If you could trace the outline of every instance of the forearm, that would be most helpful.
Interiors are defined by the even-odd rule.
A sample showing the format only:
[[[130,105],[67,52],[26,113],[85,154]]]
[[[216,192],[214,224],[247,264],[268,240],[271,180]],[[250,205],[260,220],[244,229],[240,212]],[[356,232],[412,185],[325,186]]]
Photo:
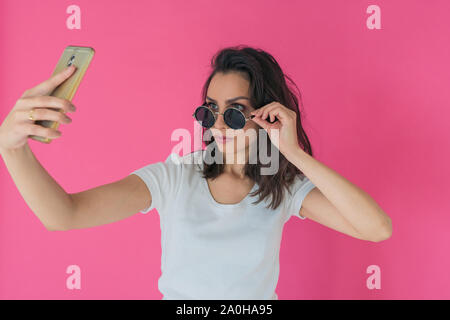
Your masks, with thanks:
[[[387,214],[383,211],[370,195],[360,188],[346,179],[335,171],[321,163],[299,148],[300,149],[294,151],[286,157],[289,161],[302,171],[312,182],[336,208],[339,212],[359,233],[368,237],[376,238],[382,232],[390,233],[391,227],[391,220]]]
[[[40,164],[27,144],[23,145],[25,146],[15,150],[10,150],[2,151],[1,154],[7,168],[15,184],[23,198],[29,207],[45,226],[48,230],[57,230],[63,228],[72,212],[72,200],[70,196],[48,173]]]

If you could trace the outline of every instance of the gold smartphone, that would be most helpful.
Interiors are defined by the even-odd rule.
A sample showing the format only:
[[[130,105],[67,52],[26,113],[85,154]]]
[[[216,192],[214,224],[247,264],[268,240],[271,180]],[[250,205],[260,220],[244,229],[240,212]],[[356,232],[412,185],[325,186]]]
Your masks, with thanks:
[[[49,95],[71,101],[95,53],[94,49],[90,47],[74,46],[69,45],[64,50],[53,72],[52,76],[62,71],[69,66],[74,65],[78,68],[74,72]],[[45,127],[55,129],[59,128],[59,122],[51,120],[36,120],[35,124]],[[30,135],[29,138],[45,143],[49,143],[53,140],[48,138],[34,135]],[[49,109],[63,112],[65,111],[58,108],[50,108]]]

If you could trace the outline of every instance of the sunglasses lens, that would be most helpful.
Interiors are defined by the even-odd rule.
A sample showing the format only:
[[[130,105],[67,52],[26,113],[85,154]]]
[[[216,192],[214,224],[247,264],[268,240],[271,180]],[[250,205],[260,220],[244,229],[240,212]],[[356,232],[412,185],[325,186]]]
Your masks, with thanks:
[[[235,129],[242,129],[245,125],[245,118],[243,114],[239,111],[234,109],[227,109],[224,114],[224,120],[225,122],[230,128]]]
[[[198,107],[195,112],[195,117],[197,121],[199,121],[202,126],[206,128],[209,128],[213,126],[215,122],[215,119],[213,113],[208,108],[204,107]]]

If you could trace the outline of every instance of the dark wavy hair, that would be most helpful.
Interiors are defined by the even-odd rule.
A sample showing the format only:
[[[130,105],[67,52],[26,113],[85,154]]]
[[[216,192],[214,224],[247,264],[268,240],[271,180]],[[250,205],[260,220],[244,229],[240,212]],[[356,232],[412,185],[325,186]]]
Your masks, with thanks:
[[[224,73],[237,72],[246,78],[249,82],[250,103],[253,108],[257,109],[271,102],[275,101],[296,112],[297,116],[297,136],[302,149],[310,155],[313,156],[311,145],[302,126],[298,100],[291,87],[288,87],[285,77],[297,90],[301,101],[301,95],[296,84],[292,81],[290,77],[284,74],[279,65],[272,55],[263,50],[241,45],[220,49],[211,59],[211,65],[212,71],[202,89],[202,104],[206,103],[207,90],[212,79],[216,73]],[[260,186],[250,196],[259,195],[259,199],[252,204],[257,204],[270,195],[271,201],[267,208],[276,209],[280,204],[284,196],[284,188],[288,187],[293,183],[295,176],[299,175],[303,180],[304,174],[284,157],[282,153],[279,153],[279,169],[275,175],[260,175],[261,167],[266,167],[260,161],[258,156],[256,164],[245,163],[245,174]],[[219,176],[224,170],[224,164],[216,163],[208,164],[203,160],[203,178],[209,178],[213,179]],[[215,141],[213,136],[207,141],[202,142],[207,146]],[[267,135],[267,150],[271,150],[270,146],[271,142]],[[208,129],[202,128],[202,138]]]

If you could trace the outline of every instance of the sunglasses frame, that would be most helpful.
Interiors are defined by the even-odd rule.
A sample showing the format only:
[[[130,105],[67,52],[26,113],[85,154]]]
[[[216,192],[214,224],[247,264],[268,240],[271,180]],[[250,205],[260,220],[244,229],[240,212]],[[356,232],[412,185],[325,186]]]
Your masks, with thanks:
[[[210,112],[212,113],[215,120],[211,127],[204,127],[202,124],[202,127],[206,128],[210,128],[214,125],[217,120],[217,115],[221,115],[224,116],[224,120],[227,125],[227,126],[232,127],[228,124],[224,115],[228,110],[235,110],[239,112],[242,116],[245,121],[244,125],[242,128],[238,128],[236,129],[232,128],[234,130],[238,130],[244,128],[248,120],[250,120],[256,116],[254,115],[249,116],[251,117],[245,117],[245,115],[242,111],[235,107],[226,108],[228,109],[223,113],[219,113],[221,112],[211,110],[210,108],[205,105],[202,105],[197,107],[192,115],[197,122],[202,122],[197,119],[195,115],[199,108],[205,108]]]

